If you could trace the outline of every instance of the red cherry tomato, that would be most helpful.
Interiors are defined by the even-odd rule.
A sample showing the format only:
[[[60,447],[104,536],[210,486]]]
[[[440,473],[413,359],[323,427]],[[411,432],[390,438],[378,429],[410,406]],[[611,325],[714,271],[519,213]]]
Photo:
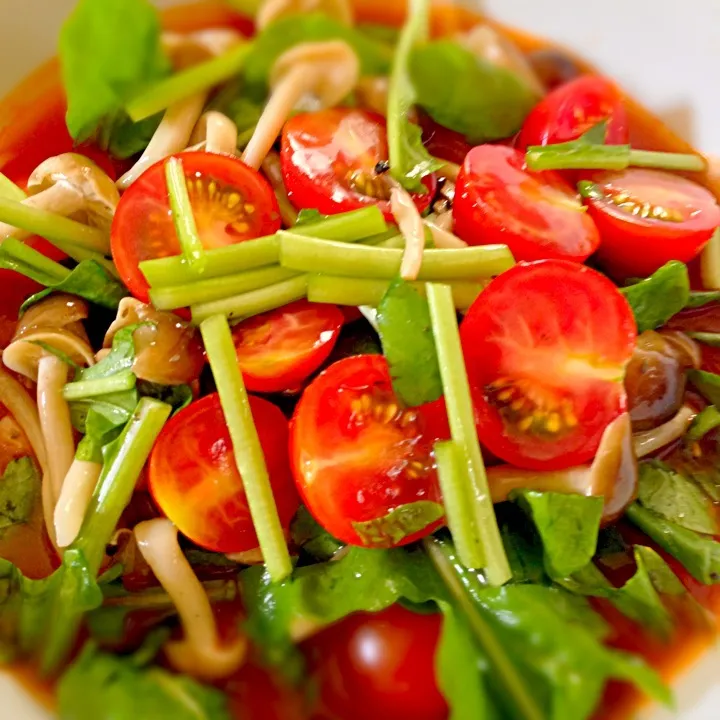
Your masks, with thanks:
[[[649,275],[671,259],[687,263],[697,256],[720,224],[720,211],[715,198],[707,189],[678,175],[655,170],[632,169],[627,171],[596,174],[593,178],[598,195],[588,201],[589,211],[597,226],[602,239],[598,257],[608,271],[619,277],[637,276],[642,277]]]
[[[627,407],[623,376],[633,352],[636,336],[635,320],[627,301],[612,283],[598,272],[569,261],[550,260],[519,264],[492,281],[471,307],[461,327],[461,337],[470,381],[475,390],[476,418],[479,436],[492,453],[515,466],[533,469],[558,469],[576,465],[593,458],[605,427]]]
[[[393,221],[389,200],[389,185],[375,171],[376,164],[388,158],[387,134],[384,118],[376,113],[359,109],[334,108],[313,113],[299,114],[287,122],[282,133],[282,170],[289,198],[297,208],[314,208],[325,214],[335,214],[376,204],[388,220]],[[431,175],[422,180],[430,192],[412,195],[421,213],[429,206],[436,186],[435,175]]]
[[[344,321],[343,315],[335,305],[315,304],[302,300],[251,318],[233,327],[233,336],[240,368],[248,389],[257,392],[280,392],[295,389],[327,359],[336,342]]]
[[[148,483],[151,494],[161,510],[187,537],[202,547],[215,552],[233,553],[256,549],[258,545],[243,486],[243,481],[236,467],[234,453],[218,395],[213,393],[194,403],[171,418],[159,436],[150,458]],[[279,409],[264,399],[250,396],[250,406],[266,461],[276,503],[283,527],[287,528],[299,504],[289,468],[287,452],[287,421]]]
[[[13,270],[0,269],[0,349],[4,349],[10,342],[16,330],[20,307],[29,296],[43,289],[43,286]]]
[[[359,613],[345,619],[307,641],[304,646],[312,677],[317,682],[321,704],[328,715],[346,720],[446,720],[448,708],[435,679],[435,656],[442,622],[439,614],[416,614],[396,604],[378,614]]]
[[[603,77],[591,76],[583,76],[558,87],[550,93],[534,108],[526,119],[517,141],[517,147],[524,150],[529,146],[546,145],[573,141],[603,121],[607,121],[607,131],[606,140],[607,144],[627,144],[629,139],[628,118],[621,93],[613,83]]]
[[[209,249],[229,245],[276,232],[280,227],[280,217],[277,202],[271,187],[261,175],[234,157],[204,152],[187,152],[180,155],[188,181],[188,189],[199,233],[205,247]],[[149,168],[123,195],[116,211],[111,232],[112,255],[121,277],[135,297],[148,303],[148,285],[138,266],[141,261],[180,254],[181,250],[170,212],[165,175],[165,159]]]
[[[462,164],[467,154],[473,147],[461,133],[448,129],[436,122],[426,113],[421,111],[418,116],[423,133],[423,144],[433,156],[458,164]]]
[[[384,547],[407,544],[426,535],[438,526],[440,519],[412,530],[390,523],[386,526],[379,523],[372,533],[359,524],[380,520],[401,506],[420,501],[441,502],[432,448],[435,440],[449,436],[443,409],[436,404],[404,410],[395,398],[386,359],[378,355],[351,356],[335,363],[317,377],[306,389],[296,409],[291,423],[290,456],[297,486],[306,505],[318,522],[337,538],[353,545]]]
[[[471,245],[507,244],[517,260],[533,260],[561,258],[582,262],[595,251],[599,243],[599,237],[596,227],[585,211],[575,190],[557,172],[531,172],[525,166],[524,155],[515,149],[494,145],[482,145],[471,150],[464,162],[458,177],[453,212],[456,234]]]

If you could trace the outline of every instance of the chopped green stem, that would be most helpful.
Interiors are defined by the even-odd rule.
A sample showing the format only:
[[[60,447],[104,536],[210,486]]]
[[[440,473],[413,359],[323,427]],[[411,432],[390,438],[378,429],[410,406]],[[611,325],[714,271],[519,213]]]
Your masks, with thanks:
[[[138,122],[162,111],[174,104],[197,93],[207,91],[238,74],[243,67],[246,59],[252,47],[251,43],[245,42],[219,56],[193,66],[174,75],[146,89],[126,105],[126,111],[134,122]]]
[[[291,574],[292,566],[271,486],[265,459],[254,422],[247,394],[237,362],[236,351],[228,322],[224,316],[216,315],[206,319],[201,325],[201,331],[210,364],[216,383],[225,418],[233,445],[236,464],[242,478],[245,493],[262,554],[270,576],[275,581],[281,581]]]
[[[713,347],[720,347],[720,333],[704,332],[687,332],[686,334],[693,339]]]
[[[529,147],[526,154],[527,167],[533,171],[575,169],[623,170],[631,166],[686,171],[702,171],[706,169],[706,161],[699,155],[637,150],[631,149],[630,145],[598,145],[574,141],[553,145]]]
[[[101,254],[96,252],[75,246],[70,246],[68,250],[66,251],[68,255],[79,263],[85,260],[92,260],[102,266],[111,277],[120,280],[120,275],[113,261]]]
[[[366,306],[377,307],[390,286],[390,281],[385,280],[338,276],[312,274],[308,276],[307,298],[312,302],[356,306]],[[456,308],[467,309],[474,301],[483,289],[483,284],[466,281],[459,281],[450,284]],[[425,283],[413,283],[413,287],[425,294]]]
[[[132,371],[128,370],[105,378],[73,382],[66,384],[63,390],[63,396],[66,401],[74,401],[132,389],[136,386],[136,376]]]
[[[0,222],[10,225],[40,236],[46,239],[72,257],[74,247],[89,250],[103,254],[109,252],[109,235],[103,231],[50,212],[28,206],[19,201],[0,196]]]
[[[279,236],[273,235],[246,241],[238,244],[206,251],[203,279],[226,276],[276,263],[279,259]],[[324,220],[295,227],[292,232],[296,235],[308,235],[319,238],[347,242],[356,242],[388,232],[388,227],[380,211],[374,206],[332,216]],[[176,256],[141,262],[140,267],[150,285],[154,288],[161,286],[176,286],[197,281],[197,276],[182,256]]]
[[[176,231],[183,253],[183,257],[192,271],[199,274],[203,271],[205,250],[199,235],[188,191],[182,160],[179,156],[168,159],[165,165],[165,172],[170,206]]]
[[[283,230],[280,234],[280,262],[283,267],[300,271],[355,277],[365,277],[391,280],[399,274],[403,254],[403,250],[359,245],[349,245],[300,236]],[[515,264],[512,255],[506,245],[488,245],[457,249],[432,249],[424,251],[419,280],[475,280],[500,274]]]
[[[14,201],[22,202],[27,196],[25,192],[8,178],[4,174],[0,173],[0,196]]]
[[[70,274],[70,270],[45,256],[41,253],[15,238],[7,238],[0,246],[0,266],[17,271],[46,286],[54,286],[65,280]]]
[[[459,578],[457,564],[448,546],[436,538],[426,538],[423,542],[426,551],[437,571],[465,617],[475,638],[480,645],[497,676],[503,685],[508,697],[517,709],[517,717],[526,720],[544,720],[543,711],[538,706],[528,685],[518,673],[493,631],[475,605]]]
[[[211,316],[219,314],[236,321],[275,309],[305,297],[307,289],[307,276],[302,274],[285,281],[253,291],[215,301],[191,306],[192,318],[195,324],[200,323]]]
[[[213,278],[176,286],[157,287],[150,291],[150,297],[153,304],[158,310],[169,310],[212,302],[257,290],[291,279],[299,275],[296,271],[284,269],[277,265],[272,265],[257,269],[217,278]]]
[[[475,531],[485,558],[484,567],[489,582],[494,585],[502,585],[510,579],[511,572],[499,531],[489,490],[486,472],[477,435],[469,383],[464,361],[451,289],[446,285],[427,284],[427,294],[452,438],[462,455],[461,460],[468,469],[468,495],[471,500]],[[477,559],[474,553],[472,558],[462,558],[463,562],[468,562],[471,568]]]

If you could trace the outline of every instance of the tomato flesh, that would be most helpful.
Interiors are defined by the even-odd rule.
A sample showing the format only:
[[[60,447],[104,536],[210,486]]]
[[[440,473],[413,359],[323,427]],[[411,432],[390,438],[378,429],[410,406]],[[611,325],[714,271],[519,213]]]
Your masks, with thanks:
[[[277,201],[271,187],[261,175],[235,157],[203,152],[187,152],[176,156],[182,159],[197,228],[204,247],[209,250],[277,232],[281,224]],[[116,211],[111,232],[112,255],[122,279],[136,298],[148,302],[148,285],[138,266],[141,261],[180,254],[181,250],[170,211],[165,176],[165,159],[150,167],[123,195]]]
[[[150,458],[148,483],[151,494],[159,507],[183,534],[202,547],[215,552],[228,553],[244,552],[259,547],[247,502],[242,479],[237,469],[231,441],[218,395],[211,394],[192,404],[170,419],[159,436]],[[299,505],[289,467],[287,452],[287,421],[279,409],[266,400],[250,396],[250,406],[261,444],[282,526],[286,530]]]
[[[560,469],[583,463],[594,456],[605,427],[627,407],[623,380],[625,369],[632,355],[636,337],[635,321],[627,301],[612,283],[594,270],[568,261],[550,260],[519,264],[491,282],[470,309],[461,326],[461,336],[469,378],[473,388],[479,437],[492,453],[515,466],[532,469]]]
[[[561,258],[582,262],[595,251],[599,243],[599,235],[593,222],[583,210],[578,194],[557,172],[532,172],[526,168],[524,155],[515,149],[496,145],[482,145],[474,148],[466,157],[458,176],[453,212],[456,234],[471,245],[507,244],[517,260],[533,260]]]
[[[655,170],[633,169],[627,171],[602,173],[592,176],[597,196],[588,200],[589,213],[598,227],[602,240],[597,257],[611,273],[619,278],[649,275],[670,260],[678,260],[687,263],[697,256],[720,224],[720,211],[715,198],[707,189],[678,175]]]
[[[568,142],[576,139],[603,121],[607,122],[606,143],[611,144],[627,144],[629,137],[629,126],[627,113],[621,93],[615,85],[605,78],[596,76],[583,76],[558,87],[547,95],[531,112],[526,119],[517,141],[517,147],[524,150],[528,147]]]
[[[389,202],[390,187],[383,176],[377,174],[375,169],[378,163],[388,159],[387,131],[384,118],[374,112],[358,109],[335,108],[312,113],[299,114],[289,120],[283,129],[281,154],[283,175],[289,198],[298,209],[313,208],[324,214],[335,214],[374,205],[378,207],[389,221],[393,220]],[[436,183],[435,175],[422,179],[429,192],[411,195],[421,213],[427,209],[434,194]]]
[[[303,501],[319,523],[338,539],[354,545],[384,547],[406,544],[426,535],[436,528],[441,520],[416,528],[412,532],[396,534],[396,526],[385,528],[382,537],[370,538],[361,524],[380,520],[399,507],[422,501],[441,503],[433,452],[433,442],[449,435],[443,408],[435,404],[405,410],[398,402],[392,389],[387,361],[380,355],[351,356],[335,363],[317,377],[305,390],[291,422],[290,453],[295,479]]]

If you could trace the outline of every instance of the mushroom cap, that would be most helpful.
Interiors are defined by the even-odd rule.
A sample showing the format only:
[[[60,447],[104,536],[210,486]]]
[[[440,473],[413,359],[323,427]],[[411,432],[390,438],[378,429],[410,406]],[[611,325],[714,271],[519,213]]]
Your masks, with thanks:
[[[49,158],[38,165],[29,177],[27,188],[36,194],[58,185],[76,193],[85,201],[82,212],[87,218],[89,224],[108,229],[120,198],[119,192],[114,182],[101,168],[88,158],[75,153],[66,153]]]
[[[311,96],[320,107],[332,107],[345,98],[357,85],[360,75],[360,63],[356,53],[348,43],[339,40],[319,42],[302,43],[293,47],[278,57],[272,69],[270,83],[272,89],[293,73],[293,78],[305,85],[306,94]]]
[[[175,69],[183,69],[226,52],[242,40],[242,36],[235,30],[228,28],[211,28],[204,30],[186,34],[171,32],[162,33],[162,45],[172,64]]]
[[[319,12],[347,26],[352,26],[354,18],[351,4],[346,0],[265,0],[256,14],[255,23],[257,28],[261,30],[280,18],[292,15]]]

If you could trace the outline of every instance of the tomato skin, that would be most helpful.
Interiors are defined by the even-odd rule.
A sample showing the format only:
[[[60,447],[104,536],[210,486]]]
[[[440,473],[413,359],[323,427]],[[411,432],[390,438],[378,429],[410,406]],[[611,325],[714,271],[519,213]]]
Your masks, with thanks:
[[[624,371],[632,355],[637,334],[634,317],[626,299],[608,279],[591,269],[569,261],[552,260],[519,264],[492,281],[471,307],[461,326],[461,338],[474,397],[478,435],[493,454],[518,467],[542,470],[563,469],[593,458],[605,427],[626,408],[627,401],[623,383]]]
[[[621,94],[617,87],[606,78],[597,76],[583,76],[558,87],[547,95],[529,114],[518,137],[516,146],[523,150],[530,146],[539,146],[567,142],[577,139],[582,135],[603,121],[607,121],[607,131],[606,142],[610,144],[627,144],[629,140],[629,125],[627,113]]]
[[[240,367],[247,388],[252,391],[268,393],[295,390],[316,370],[325,362],[334,347],[344,322],[344,316],[336,306],[312,303],[302,300],[251,318],[236,325],[232,332]]]
[[[314,208],[327,215],[340,213],[375,205],[381,210],[388,221],[394,222],[389,201],[353,190],[348,177],[357,170],[374,178],[376,164],[388,158],[387,137],[385,119],[377,113],[359,109],[334,108],[312,113],[297,114],[286,123],[282,133],[281,150],[282,170],[289,198],[296,208]],[[434,195],[437,182],[433,174],[422,179],[429,192],[411,195],[421,213],[427,209]]]
[[[467,154],[473,147],[462,134],[444,127],[435,121],[425,112],[419,112],[419,119],[423,134],[423,143],[432,156],[458,164],[462,164]]]
[[[448,708],[435,679],[435,656],[442,622],[440,614],[417,614],[397,605],[378,613],[358,613],[343,620],[309,640],[303,646],[313,679],[318,681],[320,700],[328,716],[350,720],[446,720]]]
[[[281,223],[277,201],[269,184],[260,174],[234,157],[206,152],[184,152],[174,156],[182,160],[186,176],[194,178],[196,185],[202,189],[190,193],[199,233],[205,247],[211,249],[274,233],[280,229]],[[147,169],[140,177],[122,196],[115,215],[111,231],[111,249],[114,260],[122,279],[135,297],[148,303],[148,285],[138,266],[142,260],[178,255],[181,251],[169,208],[164,159]],[[210,200],[207,187],[214,180],[218,189]]]
[[[597,226],[602,239],[597,257],[614,277],[646,277],[672,259],[688,263],[698,255],[720,224],[720,211],[715,198],[707,189],[678,175],[657,170],[631,169],[626,171],[595,174],[592,181],[603,197],[589,199],[587,203],[590,214]],[[618,206],[610,197],[622,197],[623,193],[641,203],[648,202],[654,206],[668,209],[679,213],[680,222],[636,216]]]
[[[403,545],[425,536],[438,527],[441,519],[405,537],[373,541],[357,532],[355,524],[382,518],[399,506],[419,501],[442,503],[432,451],[434,441],[450,437],[443,406],[436,403],[404,411],[398,403],[392,389],[387,362],[380,354],[347,357],[331,365],[306,388],[291,420],[290,435],[290,457],[296,484],[305,504],[318,522],[334,536],[347,543],[361,546],[386,547]]]
[[[472,149],[465,159],[458,176],[453,212],[455,233],[471,245],[507,244],[517,260],[566,259],[582,262],[597,249],[600,239],[594,223],[583,210],[576,192],[559,174],[551,171],[533,172],[526,169],[524,155],[515,149],[496,145],[482,145]]]
[[[193,542],[211,551],[226,553],[244,552],[259,547],[239,472],[236,467],[231,441],[218,395],[214,393],[194,402],[169,420],[160,435],[150,456],[148,485],[154,500],[166,516]],[[289,468],[287,453],[287,421],[279,409],[265,399],[250,396],[250,406],[265,458],[282,526],[287,529],[299,505]]]

